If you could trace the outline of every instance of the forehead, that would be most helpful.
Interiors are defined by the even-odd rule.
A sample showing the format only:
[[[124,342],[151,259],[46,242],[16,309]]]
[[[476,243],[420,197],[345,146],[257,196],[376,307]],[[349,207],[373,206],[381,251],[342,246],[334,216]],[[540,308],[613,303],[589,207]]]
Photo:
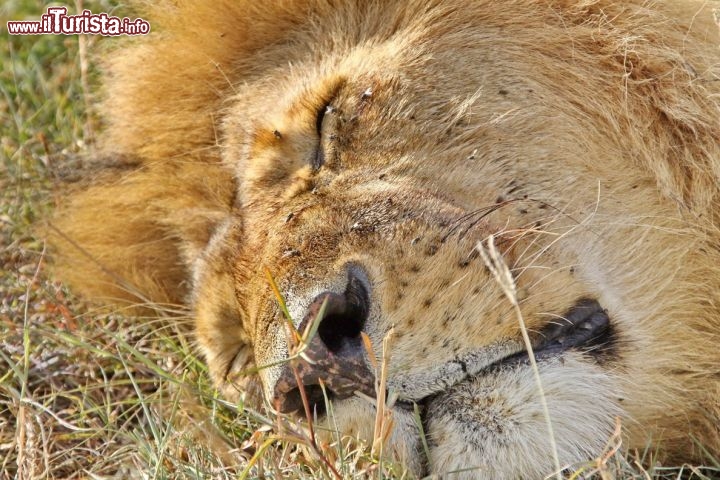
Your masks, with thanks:
[[[525,67],[523,61],[542,40],[529,31],[534,28],[531,23],[492,11],[497,7],[467,9],[446,1],[442,6],[420,8],[413,12],[413,6],[403,2],[386,2],[375,6],[339,5],[333,8],[315,8],[298,12],[296,22],[263,47],[249,52],[239,60],[237,67],[244,81],[234,87],[245,105],[249,96],[256,98],[258,91],[266,91],[270,97],[285,96],[289,103],[328,77],[342,76],[348,84],[356,84],[357,89],[364,89],[381,82],[385,88],[402,88],[405,96],[416,94],[424,99],[423,106],[438,108],[451,96],[471,96],[484,87],[506,91],[531,76],[533,69]],[[547,25],[542,25],[543,31],[551,28]],[[439,104],[431,103],[435,97]],[[267,107],[281,106],[276,103]]]

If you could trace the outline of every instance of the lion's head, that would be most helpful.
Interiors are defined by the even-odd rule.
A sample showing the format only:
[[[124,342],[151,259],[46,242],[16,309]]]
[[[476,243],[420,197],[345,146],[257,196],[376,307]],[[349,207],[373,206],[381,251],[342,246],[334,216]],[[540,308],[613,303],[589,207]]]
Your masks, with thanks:
[[[61,211],[58,228],[84,248],[77,256],[67,247],[68,280],[90,294],[191,302],[196,313],[198,338],[214,379],[225,394],[289,411],[302,408],[301,387],[314,410],[343,432],[371,440],[383,340],[387,338],[386,381],[379,387],[390,400],[394,426],[388,445],[418,473],[468,469],[467,478],[532,478],[553,471],[552,448],[543,403],[523,338],[523,322],[534,352],[561,465],[597,457],[621,418],[630,449],[652,441],[670,457],[693,458],[698,444],[720,451],[720,232],[720,126],[717,29],[701,2],[680,1],[663,4],[612,1],[446,2],[283,2],[274,6],[212,2],[159,7],[148,15],[156,33],[116,55],[110,70],[105,148],[127,171],[104,176]],[[285,299],[294,328],[289,328],[268,273]],[[291,330],[318,330],[303,348]],[[327,416],[321,383],[333,404]],[[107,221],[92,218],[101,211],[111,212]],[[303,357],[287,358],[305,347]]]

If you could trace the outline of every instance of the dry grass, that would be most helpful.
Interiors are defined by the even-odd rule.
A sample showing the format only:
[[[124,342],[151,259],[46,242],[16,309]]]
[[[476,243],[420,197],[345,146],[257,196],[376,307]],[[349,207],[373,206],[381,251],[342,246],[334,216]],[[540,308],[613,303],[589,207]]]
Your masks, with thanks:
[[[38,18],[42,8],[31,1],[11,0],[0,7],[3,34],[0,38],[0,128],[3,133],[0,154],[0,378],[0,479],[63,478],[253,478],[265,477],[312,478],[400,478],[406,475],[399,466],[377,461],[393,421],[379,409],[375,456],[339,436],[332,445],[317,444],[308,430],[285,417],[269,416],[218,399],[193,345],[190,316],[179,311],[143,318],[99,310],[73,297],[64,287],[48,279],[44,243],[34,228],[53,207],[54,179],[90,153],[97,122],[87,110],[97,79],[84,51],[114,39],[87,38],[82,45],[76,36],[8,37],[4,26],[7,19]],[[616,453],[620,435],[609,440],[606,455],[573,474],[575,478],[676,478],[684,472],[693,478],[709,478],[690,466],[681,470],[643,469],[638,464],[648,464],[648,454],[625,457]],[[112,5],[104,0],[84,4],[95,12],[111,10]]]

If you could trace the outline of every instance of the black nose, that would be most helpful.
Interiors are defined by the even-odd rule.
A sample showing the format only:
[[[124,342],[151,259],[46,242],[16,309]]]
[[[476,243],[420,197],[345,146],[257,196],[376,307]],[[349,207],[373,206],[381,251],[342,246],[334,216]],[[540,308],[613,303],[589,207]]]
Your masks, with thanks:
[[[357,391],[375,397],[374,376],[367,367],[365,360],[365,351],[360,334],[369,313],[369,294],[363,282],[357,276],[350,274],[344,293],[323,292],[313,300],[299,329],[302,333],[310,322],[318,321],[318,315],[325,302],[326,306],[315,335],[310,341],[303,354],[313,362],[298,357],[284,365],[281,374],[274,387],[272,402],[276,409],[282,412],[288,412],[301,409],[303,404],[299,388],[303,388],[311,408],[319,412],[324,410],[325,400],[320,384],[325,385],[325,392],[329,399],[340,399],[350,397]]]

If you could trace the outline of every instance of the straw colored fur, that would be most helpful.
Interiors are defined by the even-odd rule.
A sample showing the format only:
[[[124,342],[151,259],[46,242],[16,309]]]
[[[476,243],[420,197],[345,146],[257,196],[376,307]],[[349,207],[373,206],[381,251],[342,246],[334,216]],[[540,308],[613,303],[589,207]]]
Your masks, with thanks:
[[[372,284],[373,309],[365,328],[376,349],[392,325],[395,335],[388,385],[408,401],[436,394],[423,405],[431,457],[425,460],[412,419],[398,409],[390,448],[418,473],[476,467],[466,478],[537,478],[552,469],[531,375],[520,369],[482,373],[484,366],[519,347],[519,329],[500,288],[472,252],[477,241],[495,234],[519,285],[523,315],[533,333],[560,316],[580,298],[595,298],[610,314],[616,339],[609,359],[575,351],[541,364],[562,462],[579,462],[599,455],[619,415],[625,427],[626,448],[643,448],[650,439],[668,460],[700,459],[698,445],[720,454],[720,88],[717,26],[703,2],[578,1],[436,2],[288,1],[273,2],[176,2],[143,8],[154,32],[108,53],[100,170],[60,200],[53,236],[59,275],[81,294],[112,302],[189,304],[196,310],[198,338],[215,380],[227,395],[269,396],[278,373],[272,367],[251,378],[232,376],[252,365],[266,365],[287,355],[286,339],[263,269],[272,271],[298,321],[316,293],[343,288],[347,265],[360,265]],[[343,431],[372,439],[373,408],[359,399],[336,402],[337,421]],[[324,142],[326,163],[317,171],[310,167],[318,142]],[[325,117],[320,140],[315,119],[327,102],[336,110]],[[460,357],[471,372],[467,379],[447,363]],[[468,215],[488,207],[493,211],[482,219]]]

